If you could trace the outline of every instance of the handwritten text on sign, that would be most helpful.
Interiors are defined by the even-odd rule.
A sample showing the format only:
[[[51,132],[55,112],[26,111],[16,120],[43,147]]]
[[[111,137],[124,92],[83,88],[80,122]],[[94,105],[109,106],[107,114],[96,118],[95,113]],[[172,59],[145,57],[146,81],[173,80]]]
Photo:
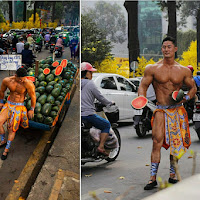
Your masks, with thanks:
[[[16,70],[22,66],[22,64],[20,63],[22,63],[21,59],[22,61],[21,55],[0,55],[0,70]]]

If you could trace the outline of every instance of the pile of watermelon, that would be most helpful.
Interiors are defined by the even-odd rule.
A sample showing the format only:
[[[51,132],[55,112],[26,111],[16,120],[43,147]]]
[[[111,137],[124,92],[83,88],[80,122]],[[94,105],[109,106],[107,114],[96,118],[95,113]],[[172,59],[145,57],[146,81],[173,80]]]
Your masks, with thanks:
[[[70,90],[77,70],[76,66],[71,62],[65,59],[58,61],[54,61],[50,56],[45,59],[39,61],[39,71],[38,75],[35,80],[36,101],[36,105],[34,113],[34,117],[33,121],[49,125],[51,127],[52,123],[57,115],[61,105],[66,95]],[[27,110],[31,110],[31,99],[27,94],[26,98],[25,103]],[[35,74],[35,66],[32,68],[28,68],[28,76],[32,78]]]

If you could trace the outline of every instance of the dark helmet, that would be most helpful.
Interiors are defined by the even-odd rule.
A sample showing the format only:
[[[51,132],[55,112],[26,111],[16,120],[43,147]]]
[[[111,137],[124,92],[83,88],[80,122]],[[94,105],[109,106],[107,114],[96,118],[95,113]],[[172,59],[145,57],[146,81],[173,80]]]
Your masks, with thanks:
[[[59,38],[62,38],[62,35],[59,35]]]
[[[29,43],[25,43],[24,46],[25,49],[29,49]]]

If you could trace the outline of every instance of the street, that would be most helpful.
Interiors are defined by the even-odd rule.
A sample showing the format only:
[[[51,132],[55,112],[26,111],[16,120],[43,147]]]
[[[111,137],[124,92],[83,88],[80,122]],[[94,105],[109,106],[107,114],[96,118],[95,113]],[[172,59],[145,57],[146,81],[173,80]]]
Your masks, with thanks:
[[[43,131],[39,130],[31,130],[29,129],[25,130],[21,129],[21,130],[17,132],[16,136],[11,146],[9,154],[7,160],[4,161],[0,160],[0,175],[1,179],[0,184],[1,191],[0,192],[0,200],[1,200],[5,199],[12,187],[16,181],[27,162],[32,153],[36,147],[40,139],[43,134]],[[43,46],[42,52],[40,52],[37,56],[36,60],[44,59],[50,55],[52,55],[49,50],[45,50]],[[64,59],[64,58],[69,60],[70,58],[70,49],[65,47],[65,51],[62,57],[57,59],[59,60]],[[9,76],[9,72],[7,71],[0,71],[0,85],[4,77]],[[4,148],[1,148],[0,153],[1,155],[2,153]],[[77,64],[75,61],[72,62]],[[6,136],[7,138],[7,133]]]
[[[127,126],[119,127],[118,129],[120,133],[121,137],[121,151],[117,160],[112,163],[108,163],[105,161],[98,163],[87,163],[82,167],[81,188],[82,196],[81,200],[90,200],[94,199],[87,193],[90,191],[96,191],[97,197],[101,200],[113,200],[117,197],[125,192],[130,189],[127,195],[121,199],[126,200],[140,200],[158,191],[157,188],[148,192],[143,189],[147,183],[149,179],[150,173],[150,157],[152,145],[151,132],[147,134],[145,138],[139,138],[136,134],[135,130],[131,124]],[[161,154],[161,162],[159,166],[158,174],[157,176],[162,178],[163,181],[168,180],[169,176],[169,148],[167,151],[162,147]],[[190,154],[188,149],[186,153],[179,161],[179,166],[180,172],[182,179],[184,179],[191,176],[192,170],[193,159],[189,158]],[[196,167],[196,173],[200,173],[200,150],[199,146],[200,142],[194,129],[192,123],[190,123],[190,128],[192,144],[189,149],[197,152]]]

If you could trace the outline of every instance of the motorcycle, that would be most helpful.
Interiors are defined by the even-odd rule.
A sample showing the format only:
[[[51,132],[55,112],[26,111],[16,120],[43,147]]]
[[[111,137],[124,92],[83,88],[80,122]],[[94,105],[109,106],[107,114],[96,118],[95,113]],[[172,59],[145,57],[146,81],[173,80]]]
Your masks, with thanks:
[[[45,41],[45,49],[48,49],[49,45],[49,41]]]
[[[62,51],[62,47],[56,46],[55,47],[55,55],[57,58],[61,57],[63,52]]]
[[[194,111],[193,118],[194,128],[198,136],[198,137],[200,141],[200,100],[196,101],[196,102],[194,106]]]
[[[54,42],[53,44],[52,42],[50,45],[50,52],[53,53],[55,46]]]
[[[121,140],[119,131],[117,129],[117,124],[113,122],[118,121],[119,117],[119,111],[117,107],[113,105],[113,106],[103,108],[103,112],[101,112],[106,119],[107,117],[110,122],[111,122],[111,126],[110,133],[105,143],[105,149],[108,154],[109,152],[109,156],[104,156],[106,155],[100,154],[97,150],[98,146],[99,146],[101,130],[94,128],[91,124],[86,121],[82,121],[81,124],[81,164],[83,165],[88,162],[99,162],[103,160],[105,160],[109,162],[116,160],[119,154],[121,145]],[[97,112],[101,111],[98,107]]]
[[[136,133],[138,136],[139,137],[145,137],[147,132],[148,132],[152,129],[151,124],[151,120],[153,113],[156,108],[155,102],[148,100],[148,102],[146,106],[142,109],[138,110],[134,109],[134,112],[135,114],[133,118],[134,122],[134,128],[136,129]]]
[[[42,47],[41,44],[37,43],[36,42],[35,46],[34,50],[35,48],[35,52],[41,52]]]
[[[10,44],[10,48],[11,54],[16,54],[16,48],[12,46],[14,45]]]

